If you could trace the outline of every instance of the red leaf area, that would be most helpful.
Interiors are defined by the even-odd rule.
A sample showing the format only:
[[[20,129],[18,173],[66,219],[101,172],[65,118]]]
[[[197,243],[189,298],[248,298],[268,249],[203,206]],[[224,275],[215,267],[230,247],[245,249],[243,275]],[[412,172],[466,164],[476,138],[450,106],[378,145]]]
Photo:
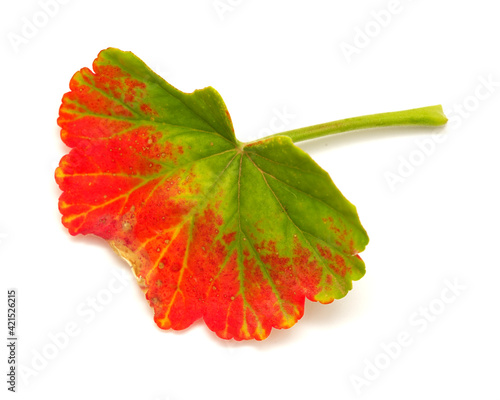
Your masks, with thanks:
[[[100,63],[98,57],[93,66],[95,73],[85,68],[74,75],[70,84],[71,92],[64,95],[58,121],[64,143],[73,149],[61,161],[55,178],[63,192],[59,201],[63,224],[72,235],[93,234],[103,238],[130,264],[154,311],[156,324],[163,329],[183,330],[202,317],[210,329],[224,339],[265,339],[273,328],[288,328],[303,316],[305,298],[326,303],[334,300],[321,294],[335,284],[334,274],[342,277],[351,272],[342,255],[332,255],[329,248],[320,245],[305,247],[295,233],[290,241],[292,247],[287,256],[281,255],[276,242],[268,237],[264,240],[240,231],[237,219],[225,214],[228,204],[235,203],[237,192],[232,197],[214,184],[233,167],[236,176],[244,160],[251,160],[249,155],[235,148],[204,156],[218,161],[222,167],[217,174],[200,176],[201,167],[195,167],[198,160],[189,146],[172,141],[155,120],[160,113],[148,101],[147,86],[117,66]],[[321,263],[327,263],[330,272],[326,273]],[[322,256],[322,262],[312,253]]]

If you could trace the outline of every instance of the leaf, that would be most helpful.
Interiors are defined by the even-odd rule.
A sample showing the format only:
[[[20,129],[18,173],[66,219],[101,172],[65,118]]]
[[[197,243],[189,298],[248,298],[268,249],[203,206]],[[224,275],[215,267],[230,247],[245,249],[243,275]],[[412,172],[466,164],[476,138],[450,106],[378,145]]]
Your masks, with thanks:
[[[209,328],[223,339],[265,339],[273,328],[289,328],[303,316],[305,298],[327,304],[345,296],[355,281],[365,274],[364,264],[357,254],[365,248],[368,238],[358,219],[355,207],[344,198],[327,173],[286,136],[278,136],[250,143],[242,143],[236,139],[229,114],[220,95],[211,87],[188,94],[178,91],[157,75],[132,53],[110,48],[101,52],[93,64],[93,72],[85,67],[74,75],[70,83],[71,91],[64,95],[58,121],[62,139],[73,150],[63,157],[55,175],[62,192],[59,203],[63,223],[72,235],[93,234],[104,238],[131,266],[154,311],[154,318],[159,328],[181,330],[202,317]]]

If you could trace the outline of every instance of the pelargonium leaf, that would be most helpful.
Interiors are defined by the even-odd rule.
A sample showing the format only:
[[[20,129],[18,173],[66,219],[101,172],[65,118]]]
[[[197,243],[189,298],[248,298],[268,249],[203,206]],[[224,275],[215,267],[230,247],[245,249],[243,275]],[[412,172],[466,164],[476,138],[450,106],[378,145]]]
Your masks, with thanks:
[[[344,297],[352,286],[352,281],[361,278],[366,270],[359,255],[369,240],[359,221],[355,207],[337,189],[328,174],[286,136],[277,136],[249,143],[242,143],[236,139],[229,114],[220,95],[210,87],[187,94],[177,90],[157,75],[132,53],[110,48],[101,52],[93,64],[93,72],[85,67],[74,75],[70,83],[71,91],[64,95],[58,121],[62,139],[72,150],[62,158],[55,175],[62,192],[59,203],[63,223],[72,235],[93,234],[102,237],[130,264],[154,311],[154,319],[160,328],[181,330],[202,317],[209,328],[223,339],[265,339],[273,328],[289,328],[303,316],[305,299],[326,303]]]

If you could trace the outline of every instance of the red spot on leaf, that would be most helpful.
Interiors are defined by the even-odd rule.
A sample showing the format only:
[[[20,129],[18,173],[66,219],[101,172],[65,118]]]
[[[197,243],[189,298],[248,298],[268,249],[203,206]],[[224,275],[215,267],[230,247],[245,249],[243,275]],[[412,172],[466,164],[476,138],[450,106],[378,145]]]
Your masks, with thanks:
[[[158,113],[154,110],[153,110],[151,106],[145,103],[141,104],[140,108],[143,113],[147,115],[154,116],[158,116]]]
[[[226,244],[230,244],[231,243],[235,240],[236,232],[233,232],[223,235],[223,239]]]

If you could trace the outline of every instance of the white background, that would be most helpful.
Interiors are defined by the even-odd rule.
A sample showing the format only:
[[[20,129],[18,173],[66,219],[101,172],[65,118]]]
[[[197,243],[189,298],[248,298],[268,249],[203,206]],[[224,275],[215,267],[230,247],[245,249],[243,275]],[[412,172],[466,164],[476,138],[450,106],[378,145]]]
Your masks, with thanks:
[[[68,0],[48,17],[37,0],[3,1],[0,10],[1,31],[0,242],[1,288],[1,381],[6,382],[6,289],[18,288],[18,361],[25,368],[18,374],[17,398],[178,400],[183,399],[344,399],[499,398],[498,380],[500,348],[498,316],[500,269],[498,258],[499,186],[500,27],[497,4],[492,0],[460,1],[403,0],[382,27],[375,14],[388,9],[390,1],[221,0],[230,7],[218,13],[212,0],[182,1],[126,1]],[[371,240],[363,255],[368,271],[345,298],[327,306],[307,302],[304,318],[290,330],[273,332],[266,341],[238,343],[220,340],[200,322],[180,333],[157,329],[152,312],[135,282],[117,281],[115,275],[131,276],[127,265],[99,238],[70,236],[61,224],[56,202],[60,193],[53,176],[58,161],[68,150],[60,140],[56,121],[61,98],[74,71],[90,65],[100,50],[110,46],[132,51],[172,84],[185,92],[211,85],[220,92],[230,110],[239,140],[252,140],[277,123],[276,110],[294,115],[281,126],[282,131],[353,116],[443,103],[451,120],[445,129],[384,129],[342,135],[299,144],[322,166],[357,209]],[[20,44],[23,26],[34,20],[40,27]],[[355,42],[362,47],[348,59],[340,46]],[[406,347],[384,347],[406,332]],[[96,297],[102,310],[93,314],[87,302]],[[68,324],[76,330],[69,340],[60,339]],[[430,306],[429,322],[419,313]],[[371,36],[362,41],[360,30],[368,29]],[[459,285],[454,296],[445,283]],[[110,284],[116,290],[111,299],[106,296]],[[53,336],[60,337],[59,348],[52,344]],[[387,177],[400,177],[391,187]],[[4,399],[7,383],[0,386]]]

